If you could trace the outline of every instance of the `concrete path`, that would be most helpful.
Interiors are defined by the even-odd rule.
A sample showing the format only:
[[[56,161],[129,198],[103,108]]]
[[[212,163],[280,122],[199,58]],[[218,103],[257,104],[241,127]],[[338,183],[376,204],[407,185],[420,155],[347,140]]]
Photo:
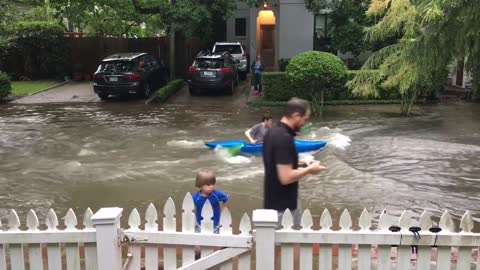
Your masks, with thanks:
[[[10,103],[17,104],[24,104],[47,103],[85,102],[99,102],[100,100],[97,95],[93,91],[93,83],[89,81],[87,82],[73,82],[45,91],[27,96],[15,100]]]

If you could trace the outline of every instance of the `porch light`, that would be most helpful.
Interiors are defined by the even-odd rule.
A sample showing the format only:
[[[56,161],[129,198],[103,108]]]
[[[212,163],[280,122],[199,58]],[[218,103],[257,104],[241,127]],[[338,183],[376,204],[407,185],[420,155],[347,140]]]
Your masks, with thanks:
[[[269,6],[268,1],[264,1],[263,4],[263,9],[266,10],[267,10]]]

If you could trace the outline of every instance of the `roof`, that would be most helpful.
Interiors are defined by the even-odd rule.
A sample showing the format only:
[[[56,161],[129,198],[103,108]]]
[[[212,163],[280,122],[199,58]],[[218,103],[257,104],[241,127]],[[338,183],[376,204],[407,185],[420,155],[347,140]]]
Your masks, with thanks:
[[[144,55],[147,53],[116,53],[118,54],[113,54],[104,58],[102,61],[123,60],[131,60]]]

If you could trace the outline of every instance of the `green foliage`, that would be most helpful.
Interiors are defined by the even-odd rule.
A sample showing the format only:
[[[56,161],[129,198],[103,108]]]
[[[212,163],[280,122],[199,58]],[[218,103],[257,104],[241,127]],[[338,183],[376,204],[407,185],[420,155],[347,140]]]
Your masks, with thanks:
[[[298,97],[306,99],[310,99],[310,92],[307,85],[299,83],[294,83],[292,79],[284,72],[262,72],[263,92],[263,100],[271,102],[283,102],[288,100],[293,97]],[[381,87],[381,79],[375,86],[376,92],[366,96],[358,94],[358,90],[343,86],[336,88],[332,91],[326,91],[324,98],[324,104],[329,104],[332,102],[342,100],[357,100],[361,101],[376,100],[395,100],[399,101],[401,98],[397,91]],[[348,71],[347,75],[349,82],[346,84],[349,86],[353,84],[350,80],[362,78],[359,76],[354,76],[360,73],[364,74],[364,76],[377,76],[380,72],[376,70],[367,71],[361,70],[363,71]]]
[[[14,41],[16,50],[20,52],[24,59],[24,69],[25,75],[31,78],[39,78],[52,77],[63,78],[68,72],[68,48],[63,36],[63,27],[55,22],[47,21],[34,21],[32,22],[20,22],[15,25],[14,29],[15,37]]]
[[[287,67],[290,60],[290,58],[283,58],[279,59],[279,69],[281,72],[285,72],[286,71],[286,67]]]
[[[156,92],[156,99],[160,101],[160,102],[164,102],[169,99],[168,98],[174,94],[184,86],[184,80],[182,79],[178,79],[170,82]]]
[[[315,51],[308,51],[295,56],[290,60],[286,70],[289,77],[295,84],[305,86],[305,90],[309,99],[312,103],[312,108],[315,113],[321,113],[325,94],[326,91],[330,91],[344,87],[347,77],[347,70],[342,60],[333,54]]]
[[[466,59],[466,68],[472,75],[474,93],[480,85],[480,65],[478,61],[480,54],[480,32],[478,31],[480,7],[480,1],[432,0],[420,0],[416,1],[402,0],[372,0],[367,15],[381,19],[368,32],[367,37],[372,41],[381,41],[389,38],[394,35],[400,36],[397,43],[383,48],[374,53],[364,65],[363,70],[378,69],[383,76],[381,86],[390,89],[394,89],[402,95],[402,113],[408,116],[417,97],[424,95],[435,95],[445,82],[449,67],[453,63],[458,59]],[[375,91],[372,87],[378,78],[373,77],[369,79],[365,77],[354,80],[352,87],[358,89],[359,94],[368,95]]]
[[[0,99],[7,97],[10,94],[11,90],[11,85],[9,77],[4,73],[0,71]]]
[[[66,18],[75,25],[92,36],[127,37],[142,37],[155,35],[165,28],[164,23],[159,14],[153,15],[146,15],[138,13],[131,0],[85,0],[81,1],[59,0],[50,0],[50,4],[54,12],[55,18]],[[169,3],[165,0],[156,1],[150,0],[146,0],[144,4],[158,6]],[[146,26],[143,29],[142,25]]]

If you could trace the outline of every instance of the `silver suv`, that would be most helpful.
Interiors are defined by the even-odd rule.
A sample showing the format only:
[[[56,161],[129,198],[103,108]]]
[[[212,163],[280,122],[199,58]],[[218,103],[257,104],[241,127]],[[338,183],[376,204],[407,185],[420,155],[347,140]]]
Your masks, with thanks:
[[[237,67],[240,79],[245,80],[248,72],[249,72],[247,54],[240,42],[218,42],[214,44],[213,48],[212,53],[222,53],[226,51],[228,51],[233,58],[239,61],[236,65]]]

